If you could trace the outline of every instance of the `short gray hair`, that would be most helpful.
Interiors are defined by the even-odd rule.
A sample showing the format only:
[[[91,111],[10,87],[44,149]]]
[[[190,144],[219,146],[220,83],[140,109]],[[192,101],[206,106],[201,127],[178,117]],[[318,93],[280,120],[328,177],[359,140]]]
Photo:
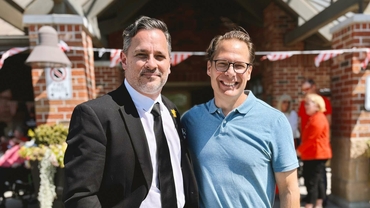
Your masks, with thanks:
[[[171,53],[171,37],[168,30],[167,26],[163,21],[145,16],[143,16],[138,19],[132,24],[127,27],[123,32],[122,37],[123,35],[123,51],[126,55],[131,44],[132,38],[141,30],[148,30],[157,29],[161,30],[164,34],[167,40],[169,53]]]

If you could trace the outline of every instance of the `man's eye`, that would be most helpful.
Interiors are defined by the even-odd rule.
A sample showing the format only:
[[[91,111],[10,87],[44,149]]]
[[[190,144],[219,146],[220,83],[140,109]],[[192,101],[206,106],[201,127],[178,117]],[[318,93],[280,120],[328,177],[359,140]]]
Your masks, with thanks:
[[[158,55],[157,54],[156,59],[161,60],[166,59],[166,57],[162,55]]]
[[[236,64],[234,65],[236,69],[241,69],[245,68],[245,65],[243,64]]]
[[[218,62],[217,65],[221,67],[224,67],[228,65],[228,63],[226,62]]]
[[[148,56],[145,54],[138,54],[135,56],[142,58],[144,58]]]

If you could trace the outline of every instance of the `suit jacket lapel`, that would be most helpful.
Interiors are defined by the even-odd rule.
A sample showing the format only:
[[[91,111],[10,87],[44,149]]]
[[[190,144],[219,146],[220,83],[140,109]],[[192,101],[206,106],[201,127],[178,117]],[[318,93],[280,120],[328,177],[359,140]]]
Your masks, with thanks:
[[[125,124],[133,146],[135,150],[137,158],[139,162],[145,178],[149,190],[151,186],[152,180],[153,170],[150,155],[149,149],[144,129],[142,125],[141,121],[136,108],[124,84],[122,84],[116,91],[112,93],[112,96],[115,100],[120,106],[120,112]]]

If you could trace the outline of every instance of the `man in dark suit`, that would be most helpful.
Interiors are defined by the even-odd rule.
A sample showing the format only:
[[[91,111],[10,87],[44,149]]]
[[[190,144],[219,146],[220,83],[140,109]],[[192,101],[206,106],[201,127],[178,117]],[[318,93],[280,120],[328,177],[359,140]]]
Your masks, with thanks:
[[[123,49],[121,55],[122,66],[125,71],[125,79],[123,84],[117,89],[99,98],[80,104],[75,108],[71,119],[67,141],[68,145],[65,155],[65,180],[64,195],[65,207],[83,207],[87,208],[102,207],[130,207],[198,207],[198,191],[188,153],[185,146],[181,126],[179,121],[180,115],[174,104],[160,94],[170,72],[171,39],[166,26],[162,21],[147,17],[141,17],[123,31]],[[158,135],[155,129],[155,115],[152,111],[158,104],[163,124],[162,135],[166,141],[167,157],[170,162],[171,179],[164,182],[161,166],[164,155],[163,146],[157,144]],[[170,180],[171,186],[167,185]],[[157,151],[160,146],[161,150]]]

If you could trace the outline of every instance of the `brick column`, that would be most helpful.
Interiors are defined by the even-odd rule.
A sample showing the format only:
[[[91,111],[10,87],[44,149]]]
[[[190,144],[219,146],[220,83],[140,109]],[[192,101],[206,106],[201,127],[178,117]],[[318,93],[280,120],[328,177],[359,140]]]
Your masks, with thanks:
[[[298,105],[299,91],[301,83],[300,77],[304,66],[302,62],[301,56],[293,56],[284,60],[272,62],[273,61],[265,60],[260,62],[260,66],[257,65],[252,73],[263,73],[263,83],[264,93],[262,99],[266,101],[273,106],[275,106],[280,95],[285,93],[290,95],[294,100],[293,106],[296,110]],[[258,50],[271,51],[279,51],[304,50],[304,45],[302,41],[291,46],[284,45],[284,37],[286,33],[295,28],[298,24],[296,19],[288,14],[277,5],[274,3],[270,3],[264,11],[264,29],[261,31],[262,35],[256,34],[257,42],[263,47]],[[261,60],[257,60],[261,57],[257,57],[256,61],[257,63]],[[262,68],[263,70],[258,70],[258,68]]]
[[[346,53],[333,59],[333,63],[331,69],[331,78],[332,100],[333,111],[332,120],[332,139],[333,159],[331,160],[332,174],[332,193],[333,201],[337,203],[342,207],[369,207],[368,203],[370,199],[369,190],[369,159],[366,154],[367,146],[370,136],[370,113],[364,110],[365,83],[366,77],[370,75],[369,70],[361,70],[360,63],[365,59],[366,53],[362,52],[360,53]],[[332,46],[335,49],[347,49],[355,47],[359,48],[370,47],[370,15],[357,14],[331,29],[333,35]]]
[[[32,68],[32,78],[35,100],[36,121],[38,125],[46,123],[50,124],[59,123],[68,124],[70,119],[73,108],[78,104],[91,99],[95,98],[95,86],[94,57],[92,49],[92,40],[91,35],[88,30],[88,26],[83,17],[75,15],[59,15],[53,14],[51,15],[25,15],[23,21],[29,32],[30,46],[36,46],[38,42],[38,31],[42,26],[47,25],[52,26],[57,32],[60,40],[62,40],[70,46],[80,47],[82,50],[71,50],[66,53],[72,64],[71,68],[72,82],[72,90],[73,94],[71,99],[67,100],[49,100],[47,96],[46,87],[45,70],[41,68]]]

